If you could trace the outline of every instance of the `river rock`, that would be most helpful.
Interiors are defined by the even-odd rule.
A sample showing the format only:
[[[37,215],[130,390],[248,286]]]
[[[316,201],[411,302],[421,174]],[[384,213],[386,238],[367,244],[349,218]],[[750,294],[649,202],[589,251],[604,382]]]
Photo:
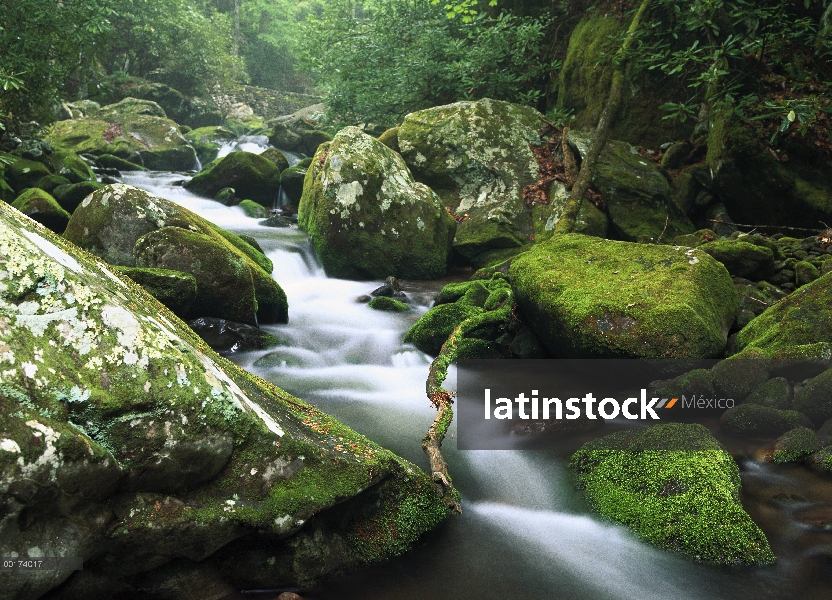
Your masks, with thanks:
[[[185,318],[190,310],[197,296],[197,282],[195,277],[189,273],[167,269],[132,267],[114,267],[121,274],[128,277],[143,288],[148,293],[158,300],[180,318]]]
[[[537,130],[541,127],[540,114],[532,108],[489,99],[473,102],[462,102],[423,110],[407,115],[398,131],[398,141],[402,156],[417,180],[427,183],[454,212],[469,217],[460,223],[454,241],[454,249],[470,261],[490,250],[525,246],[530,243],[533,225],[522,195],[524,186],[537,182],[539,167],[530,145],[541,145],[541,140]]]
[[[103,187],[103,185],[95,181],[84,181],[77,183],[58,186],[53,191],[53,195],[62,207],[70,213],[74,212],[80,203],[90,194]]]
[[[733,352],[743,355],[771,358],[828,358],[832,349],[832,310],[829,303],[829,295],[832,289],[832,273],[828,273],[812,282],[803,286],[767,309],[733,337]]]
[[[3,170],[3,177],[15,194],[20,194],[25,188],[35,187],[37,182],[44,177],[52,174],[49,168],[44,164],[40,162],[14,156],[8,153],[0,152],[0,158],[7,162]]]
[[[204,164],[206,164],[216,159],[220,149],[223,144],[235,141],[237,138],[236,134],[223,127],[215,126],[207,126],[194,129],[184,135],[184,136],[194,148],[200,161]]]
[[[134,246],[141,237],[164,227],[179,227],[184,231],[205,236],[235,256],[227,255],[229,264],[243,264],[249,272],[236,274],[243,283],[243,289],[247,288],[246,276],[252,279],[256,297],[258,323],[287,322],[288,308],[285,293],[269,274],[272,270],[271,261],[239,237],[214,225],[195,214],[171,202],[134,187],[120,184],[106,186],[87,197],[75,211],[64,234],[65,238],[113,265],[137,267]],[[204,238],[192,238],[204,242]]]
[[[275,336],[256,327],[246,324],[215,318],[201,317],[197,319],[187,321],[187,325],[199,335],[212,349],[221,354],[226,355],[241,351],[260,350],[279,345],[279,339]]]
[[[788,431],[784,434],[776,441],[772,458],[774,462],[779,463],[792,462],[804,458],[818,450],[820,445],[818,437],[814,431],[806,427],[802,426]]]
[[[308,232],[329,276],[352,278],[379,278],[392,274],[401,278],[424,279],[439,277],[446,272],[455,223],[438,198],[426,185],[416,182],[400,156],[356,127],[347,127],[339,132],[330,144],[320,147],[306,176],[302,197],[298,210],[298,225]]]
[[[547,348],[557,357],[585,358],[640,357],[667,358],[703,358],[719,356],[723,351],[729,329],[735,318],[739,299],[730,277],[722,265],[698,249],[640,244],[606,240],[578,234],[559,235],[515,258],[509,269],[509,277],[516,291],[519,306]]]
[[[565,185],[559,181],[555,181],[550,185],[549,194],[549,204],[534,203],[532,207],[532,215],[535,243],[544,242],[553,236],[556,225],[566,206],[570,194]],[[576,220],[574,232],[604,238],[608,235],[609,219],[606,213],[601,210],[586,198],[582,203]]]
[[[0,555],[7,557],[80,557],[84,570],[20,570],[0,572],[0,587],[8,597],[34,600],[65,582],[70,587],[75,579],[106,584],[86,589],[147,598],[145,587],[198,564],[235,588],[304,586],[332,572],[401,554],[449,513],[427,474],[286,392],[247,373],[213,353],[198,336],[139,287],[114,275],[103,263],[0,203],[0,365],[4,372],[0,393],[0,502],[5,512],[0,524]],[[192,590],[172,588],[165,597],[188,597]],[[180,586],[194,586],[193,578],[183,577]]]
[[[728,453],[706,428],[698,424],[673,423],[656,425],[643,429],[621,431],[587,443],[572,456],[570,465],[576,471],[579,483],[592,507],[605,517],[630,527],[642,540],[668,550],[681,553],[701,562],[730,565],[768,564],[775,560],[765,535],[744,510],[739,500],[741,482],[737,465]]]
[[[732,276],[746,278],[755,281],[771,278],[775,273],[774,254],[770,248],[746,242],[739,239],[729,239],[727,240],[716,240],[698,246],[699,249],[705,252],[723,264]]]
[[[119,103],[104,107],[93,117],[60,121],[52,125],[45,139],[50,142],[56,151],[68,150],[78,153],[89,153],[93,155],[110,154],[131,161],[134,154],[139,156],[145,167],[155,170],[192,170],[196,163],[195,151],[181,134],[177,124],[166,117],[164,111],[154,102],[126,98]]]
[[[272,162],[278,169],[281,173],[285,170],[289,168],[289,162],[285,155],[278,148],[269,148],[260,154],[260,156]]]
[[[280,170],[273,162],[256,154],[241,151],[231,153],[206,165],[204,169],[185,184],[185,188],[197,194],[211,198],[224,188],[234,188],[238,197],[252,200],[269,207],[274,204],[280,185]]]
[[[28,188],[12,203],[13,207],[58,234],[63,233],[70,218],[70,214],[60,206],[56,200],[48,193],[38,188]]]
[[[814,423],[823,423],[832,417],[832,370],[827,370],[811,379],[796,393],[792,408],[804,414]]]
[[[289,199],[290,203],[297,205],[301,199],[302,195],[305,177],[307,171],[306,167],[295,166],[285,169],[281,174],[281,183],[283,191]]]
[[[606,203],[612,231],[620,238],[629,241],[636,241],[643,237],[650,240],[671,239],[679,235],[694,233],[696,228],[673,199],[672,189],[666,177],[658,167],[640,154],[637,149],[624,141],[608,140],[599,156],[592,184],[602,195]],[[585,158],[591,134],[571,130],[568,135],[569,144]]]
[[[221,111],[211,102],[198,98],[189,98],[177,90],[163,83],[141,81],[136,83],[131,83],[129,87],[117,92],[133,98],[151,101],[158,104],[165,112],[167,116],[179,124],[197,128],[220,125],[223,119]]]
[[[720,426],[725,432],[736,436],[759,437],[777,437],[798,426],[811,427],[812,423],[806,416],[794,410],[782,410],[750,403],[746,403],[726,410],[720,418]]]

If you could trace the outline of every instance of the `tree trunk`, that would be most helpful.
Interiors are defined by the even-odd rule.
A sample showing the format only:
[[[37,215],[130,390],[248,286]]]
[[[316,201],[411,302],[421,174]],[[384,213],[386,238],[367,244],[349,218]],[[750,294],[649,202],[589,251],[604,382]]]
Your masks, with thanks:
[[[591,139],[587,153],[582,163],[580,171],[571,191],[567,204],[555,227],[555,233],[573,233],[583,199],[592,181],[598,158],[606,142],[610,125],[614,119],[623,98],[623,90],[627,61],[627,54],[644,17],[652,0],[642,0],[640,5],[630,24],[625,37],[613,60],[613,73],[611,85],[605,105]]]

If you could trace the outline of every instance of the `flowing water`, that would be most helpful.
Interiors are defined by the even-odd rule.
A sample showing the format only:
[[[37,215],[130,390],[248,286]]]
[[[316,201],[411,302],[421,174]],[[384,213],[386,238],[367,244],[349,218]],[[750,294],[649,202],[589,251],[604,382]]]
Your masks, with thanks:
[[[305,597],[323,600],[402,600],[419,599],[488,600],[502,598],[592,600],[615,599],[790,599],[820,600],[832,598],[832,484],[799,467],[777,468],[751,460],[742,462],[745,506],[769,537],[779,562],[768,568],[721,568],[696,564],[638,541],[627,529],[607,523],[590,513],[566,467],[569,454],[537,451],[456,451],[453,438],[448,438],[443,449],[455,482],[463,495],[463,515],[448,519],[421,547],[390,562],[332,579],[319,589],[305,591]],[[281,347],[235,356],[235,362],[326,411],[377,442],[424,467],[428,466],[419,444],[435,414],[424,394],[429,357],[401,341],[407,328],[426,310],[441,283],[413,282],[403,288],[416,308],[405,315],[373,311],[355,299],[379,286],[381,281],[359,282],[326,278],[303,231],[262,227],[238,208],[199,198],[173,184],[183,176],[169,173],[138,173],[123,177],[125,181],[171,200],[232,231],[253,235],[274,264],[274,277],[286,291],[289,302],[289,325],[263,327],[284,341]],[[754,449],[733,448],[749,455]]]

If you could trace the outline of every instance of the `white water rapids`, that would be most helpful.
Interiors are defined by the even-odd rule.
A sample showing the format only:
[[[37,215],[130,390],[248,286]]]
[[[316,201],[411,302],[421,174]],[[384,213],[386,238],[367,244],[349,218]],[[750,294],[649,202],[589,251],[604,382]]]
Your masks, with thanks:
[[[567,457],[539,451],[457,451],[450,435],[443,449],[454,480],[463,495],[463,515],[450,518],[423,546],[386,564],[334,579],[307,597],[323,599],[403,600],[431,598],[460,600],[533,599],[601,600],[734,599],[784,599],[797,591],[787,581],[793,573],[783,566],[767,569],[724,569],[701,565],[645,545],[626,529],[606,522],[589,512],[565,465]],[[289,325],[263,327],[283,340],[283,347],[237,355],[234,362],[326,411],[377,442],[424,467],[428,465],[419,445],[435,413],[424,393],[429,357],[401,341],[406,329],[427,309],[438,285],[411,283],[404,288],[417,308],[403,315],[374,311],[354,299],[380,285],[381,281],[359,282],[326,278],[303,231],[262,227],[239,209],[196,197],[172,182],[185,176],[168,173],[125,173],[124,181],[176,202],[224,228],[255,237],[275,266],[273,275],[288,294]]]

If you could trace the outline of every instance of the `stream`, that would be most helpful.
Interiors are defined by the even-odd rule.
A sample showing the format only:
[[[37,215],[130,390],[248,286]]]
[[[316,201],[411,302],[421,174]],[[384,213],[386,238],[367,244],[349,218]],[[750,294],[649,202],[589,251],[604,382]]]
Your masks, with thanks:
[[[798,466],[778,467],[751,459],[740,460],[744,506],[767,535],[778,560],[774,566],[761,568],[723,568],[697,564],[640,542],[630,531],[592,515],[567,467],[570,451],[457,451],[451,435],[442,447],[455,483],[463,496],[463,515],[449,518],[418,548],[392,561],[333,578],[316,589],[303,591],[304,598],[322,600],[408,600],[413,599],[494,600],[504,598],[589,600],[667,599],[830,600],[832,590],[832,482]],[[236,354],[232,361],[322,409],[376,442],[427,469],[428,463],[419,445],[435,414],[424,392],[430,357],[401,341],[406,330],[425,311],[444,282],[403,282],[403,289],[415,308],[404,315],[375,311],[355,299],[381,285],[382,281],[351,281],[327,278],[304,232],[294,228],[265,228],[236,208],[197,197],[175,184],[188,176],[176,173],[126,173],[121,180],[171,200],[227,229],[255,237],[275,266],[273,275],[289,297],[289,324],[262,327],[282,340],[280,348]],[[720,438],[735,455],[752,457],[757,448]],[[240,594],[239,598],[274,598],[270,595]],[[452,370],[447,381],[451,389],[456,378]],[[583,442],[576,438],[574,450]]]

